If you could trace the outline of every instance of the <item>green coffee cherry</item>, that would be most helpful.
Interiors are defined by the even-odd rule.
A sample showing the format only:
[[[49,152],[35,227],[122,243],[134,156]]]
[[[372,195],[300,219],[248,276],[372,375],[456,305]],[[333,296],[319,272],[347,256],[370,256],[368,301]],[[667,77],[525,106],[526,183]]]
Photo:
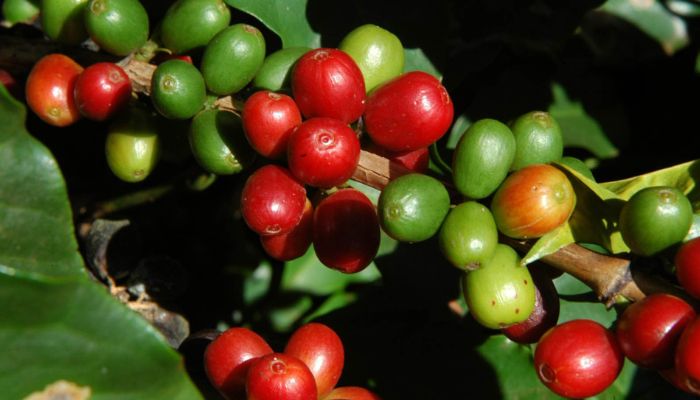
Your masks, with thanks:
[[[290,87],[290,81],[291,71],[295,63],[300,57],[312,49],[305,47],[290,47],[278,50],[268,55],[264,60],[262,65],[253,80],[253,86],[259,89],[263,89],[273,91],[279,91]]]
[[[528,269],[520,263],[520,259],[515,250],[504,244],[498,244],[491,260],[477,270],[464,273],[462,281],[464,296],[471,315],[483,326],[493,329],[500,329],[526,320],[534,309],[536,296],[533,281]]]
[[[84,12],[88,0],[42,0],[40,13],[42,25],[42,29],[49,38],[64,44],[75,45],[79,44],[85,40],[88,36],[84,22]]]
[[[2,5],[2,15],[5,20],[11,24],[20,23],[31,23],[39,16],[40,10],[40,0],[5,0]]]
[[[528,165],[537,164],[544,164],[560,160],[563,154],[563,140],[561,130],[558,123],[549,113],[541,111],[534,111],[522,115],[512,122],[511,129],[516,141],[516,148],[514,160],[511,166],[511,170],[518,170]]]
[[[109,127],[105,145],[105,151],[107,163],[111,171],[120,179],[127,182],[138,182],[144,180],[151,172],[157,164],[159,153],[159,139],[154,116],[147,110],[136,107],[120,115]]]
[[[149,30],[149,19],[145,9],[138,0],[90,0],[85,13],[85,24],[87,31],[94,42],[98,44],[102,50],[115,55],[124,56],[140,48],[148,40]]]
[[[491,259],[498,243],[498,231],[493,217],[489,209],[476,201],[468,201],[458,205],[449,212],[442,225],[439,235],[440,248],[444,256],[456,267],[465,270],[476,270]]]
[[[403,72],[404,64],[404,48],[398,37],[392,33],[376,25],[367,24],[358,27],[346,35],[340,43],[339,48],[347,53],[354,59],[364,76],[366,91],[369,92],[379,85],[398,76]]]
[[[658,253],[682,241],[688,233],[692,223],[693,215],[692,205],[686,196],[677,188],[664,186],[646,187],[637,192],[626,202],[621,211],[619,221],[619,228],[623,239],[633,253],[644,256],[650,256]]]
[[[449,210],[450,204],[449,194],[443,184],[435,178],[421,174],[413,173],[402,176],[391,181],[381,192],[378,202],[378,212],[381,226],[388,235],[397,240],[408,242],[417,242],[425,240],[436,234]]]
[[[154,106],[159,113],[168,119],[187,119],[192,117],[203,107],[206,97],[206,91],[204,79],[198,69],[188,62],[174,59],[166,61],[158,66],[154,72],[151,84],[151,99]]]
[[[201,167],[207,171],[219,175],[236,174],[251,164],[255,156],[255,152],[248,143],[244,134],[240,117],[230,112],[217,109],[208,109],[200,112],[192,120],[188,136],[191,150],[194,157]]]
[[[230,23],[231,15],[229,8],[223,0],[177,0],[168,9],[161,22],[161,39],[165,47],[177,54],[184,53],[200,47],[204,47],[216,34],[227,27]]]
[[[461,137],[456,147],[452,162],[454,183],[459,192],[470,199],[482,199],[493,193],[503,181],[507,175],[515,154],[516,148],[515,138],[510,130],[505,124],[493,119],[481,119],[472,124]]]
[[[262,65],[265,58],[265,41],[261,32],[253,26],[245,24],[235,24],[221,31],[208,43],[204,52],[201,64],[201,70],[207,87],[210,91],[219,95],[227,95],[238,92],[250,83]]]

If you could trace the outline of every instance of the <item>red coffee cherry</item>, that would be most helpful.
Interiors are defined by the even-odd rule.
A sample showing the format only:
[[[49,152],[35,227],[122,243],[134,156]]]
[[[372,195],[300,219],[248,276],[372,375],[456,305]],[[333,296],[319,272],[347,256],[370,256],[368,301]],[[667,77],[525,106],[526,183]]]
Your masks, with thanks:
[[[51,125],[61,127],[71,125],[80,119],[80,114],[76,106],[73,95],[75,83],[83,68],[72,59],[62,54],[50,54],[41,58],[32,68],[26,80],[25,92],[27,104],[34,113],[45,122]]]
[[[274,352],[265,340],[256,333],[246,328],[234,327],[225,331],[210,343],[207,347],[204,354],[204,367],[211,384],[229,399],[245,399],[245,381],[248,370],[253,360]]]
[[[270,235],[260,236],[261,244],[265,252],[271,257],[280,261],[287,261],[295,259],[305,254],[309,248],[312,242],[313,230],[313,207],[310,201],[307,199],[304,211],[300,222],[289,232],[277,235]]]
[[[423,147],[416,150],[405,152],[392,152],[371,142],[366,149],[367,151],[381,156],[388,159],[392,162],[397,164],[413,172],[424,173],[428,171],[430,158],[429,147]]]
[[[454,106],[446,89],[437,78],[427,73],[419,71],[407,72],[383,84],[375,89],[368,97],[364,115],[365,128],[372,141],[378,145],[394,152],[406,152],[429,146],[443,136],[451,126],[454,112]]]
[[[688,294],[696,298],[700,298],[700,236],[686,242],[680,246],[675,256],[676,275],[680,284],[681,284]]]
[[[359,272],[370,264],[378,251],[380,240],[380,231],[377,213],[373,203],[362,193],[355,189],[342,189],[321,200],[314,213],[313,244],[317,256],[322,263],[330,268],[346,273],[352,273]]]
[[[97,121],[104,121],[123,109],[128,103],[131,97],[131,84],[129,77],[123,69],[116,64],[108,62],[100,62],[87,67],[77,78],[73,94],[76,105],[81,114],[89,119]]]
[[[288,341],[283,353],[296,357],[305,363],[311,371],[315,379],[319,397],[323,397],[333,389],[340,379],[344,365],[344,348],[341,340],[334,330],[322,323],[308,323],[297,329]]]
[[[291,231],[301,220],[306,202],[306,191],[302,184],[295,179],[287,169],[270,163],[258,169],[249,176],[243,188],[241,200],[241,210],[244,220],[251,229],[261,235],[274,235],[281,234]]]
[[[506,337],[518,343],[528,344],[533,343],[537,343],[544,333],[557,324],[560,308],[560,303],[558,294],[554,285],[548,273],[539,268],[529,268],[535,287],[535,307],[528,319],[520,323],[507,327],[502,330]]]
[[[673,368],[676,345],[685,326],[695,318],[696,314],[692,307],[682,299],[669,294],[657,293],[648,296],[628,306],[619,318],[616,330],[617,339],[624,354],[628,359],[643,367],[658,369]]]
[[[305,363],[295,357],[280,353],[274,353],[259,358],[252,362],[248,372],[246,382],[247,400],[316,400],[318,395],[313,375]]]
[[[360,143],[354,131],[347,125],[337,120],[330,118],[310,118],[294,129],[289,137],[287,153],[288,166],[293,175],[304,183],[314,187],[329,188],[346,182],[352,175],[358,165],[360,153]]]
[[[614,334],[598,323],[591,320],[580,319],[563,323],[549,330],[539,341],[536,348],[534,358],[534,365],[539,378],[548,388],[558,395],[571,398],[583,398],[593,396],[601,392],[611,385],[617,377],[623,365],[623,356]]]
[[[258,153],[267,158],[276,159],[282,158],[286,154],[288,139],[293,129],[301,123],[302,119],[300,111],[292,98],[286,95],[264,90],[256,92],[248,98],[244,104],[241,116],[245,134],[250,144]]]
[[[365,106],[365,92],[364,79],[361,71],[353,59],[346,53],[339,49],[327,48],[319,48],[305,53],[296,63],[291,75],[291,84],[293,96],[303,116],[307,118],[318,117],[324,117],[335,118],[346,124],[356,121],[362,114]]]
[[[364,388],[360,387],[350,386],[344,387],[338,387],[333,390],[329,395],[323,398],[323,400],[381,400],[381,398],[372,392]]]
[[[686,387],[695,394],[700,394],[700,356],[700,318],[696,318],[686,326],[680,338],[676,348],[675,357],[675,370],[682,385]]]

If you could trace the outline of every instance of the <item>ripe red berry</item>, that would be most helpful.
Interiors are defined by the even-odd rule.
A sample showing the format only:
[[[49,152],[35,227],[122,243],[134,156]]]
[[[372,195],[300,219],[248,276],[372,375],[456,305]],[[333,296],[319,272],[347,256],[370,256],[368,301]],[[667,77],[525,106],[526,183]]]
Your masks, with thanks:
[[[305,363],[295,357],[280,353],[273,353],[257,359],[251,364],[247,376],[246,382],[247,400],[316,400],[318,395],[313,375]]]
[[[686,326],[680,338],[676,348],[675,357],[675,370],[682,385],[686,387],[692,392],[696,394],[700,394],[700,356],[700,326],[700,318],[696,318]]]
[[[281,158],[286,154],[288,139],[293,129],[301,123],[302,119],[300,111],[292,98],[286,95],[264,90],[255,93],[248,98],[244,105],[241,116],[245,134],[253,149],[264,157],[275,159]]]
[[[534,365],[539,378],[549,389],[561,396],[573,398],[583,398],[593,396],[603,391],[614,382],[622,368],[623,362],[623,356],[615,337],[611,332],[597,322],[591,320],[579,319],[563,323],[549,330],[540,340],[537,345],[534,356]]]
[[[27,104],[38,117],[48,124],[60,127],[71,125],[80,119],[80,114],[76,106],[73,95],[75,83],[83,68],[72,59],[62,54],[55,54],[44,55],[33,67],[26,80],[25,92]]]
[[[381,400],[380,397],[365,388],[353,386],[347,386],[343,387],[338,387],[333,390],[329,395],[323,398],[323,400]]]
[[[297,329],[288,340],[284,353],[298,358],[308,366],[314,376],[319,396],[322,397],[331,391],[339,381],[344,365],[344,348],[341,340],[334,330],[322,323],[308,323]]]
[[[306,120],[293,131],[289,137],[287,153],[287,159],[290,171],[302,182],[314,187],[329,188],[346,182],[352,175],[358,165],[360,153],[360,143],[354,131],[347,125],[335,119],[318,117]]]
[[[304,255],[311,245],[312,240],[313,218],[313,207],[310,201],[307,199],[306,205],[300,222],[289,232],[277,235],[270,235],[260,236],[261,244],[266,253],[271,257],[280,261],[287,261],[295,259]]]
[[[307,118],[316,117],[327,117],[337,119],[344,123],[348,124],[358,119],[364,111],[366,94],[363,75],[356,63],[348,54],[341,50],[330,48],[318,48],[305,53],[296,63],[291,75],[291,84],[293,96],[299,107],[303,116]]]
[[[680,246],[675,256],[676,275],[679,282],[689,294],[696,298],[700,298],[700,236],[686,242]]]
[[[274,352],[265,340],[256,333],[246,328],[234,327],[225,331],[208,345],[204,354],[204,367],[211,384],[225,396],[229,399],[240,399],[245,398],[245,381],[248,370],[253,360]]]
[[[667,369],[673,367],[676,344],[685,326],[695,318],[695,312],[691,306],[683,300],[670,294],[659,293],[648,296],[628,306],[619,318],[616,330],[617,339],[624,354],[628,359],[643,367],[658,369]]]
[[[322,263],[330,268],[346,273],[356,273],[367,267],[376,255],[380,241],[380,231],[377,213],[373,204],[364,194],[355,189],[342,189],[321,200],[314,213],[313,244],[317,256]]]
[[[401,152],[416,150],[422,147],[426,147],[435,142],[446,133],[452,123],[454,107],[450,97],[446,89],[436,77],[421,71],[414,71],[403,74],[376,88],[368,97],[364,115],[365,128],[372,141],[390,151]]]
[[[78,76],[73,93],[76,105],[81,114],[89,119],[97,121],[104,121],[123,109],[128,103],[131,97],[131,84],[129,77],[123,69],[116,64],[108,62],[101,62],[89,66]]]
[[[281,234],[291,231],[301,220],[306,202],[306,191],[302,184],[295,179],[287,169],[270,163],[258,169],[249,176],[242,191],[241,204],[241,210],[244,220],[251,229],[261,235],[274,235]]]

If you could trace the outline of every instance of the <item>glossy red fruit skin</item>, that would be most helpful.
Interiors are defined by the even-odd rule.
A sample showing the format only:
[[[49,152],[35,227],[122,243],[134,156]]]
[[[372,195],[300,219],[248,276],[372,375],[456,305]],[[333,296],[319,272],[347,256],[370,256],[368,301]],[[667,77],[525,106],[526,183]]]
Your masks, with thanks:
[[[255,93],[248,98],[244,104],[241,116],[244,131],[248,141],[255,151],[265,157],[272,159],[280,159],[286,154],[289,136],[294,128],[301,124],[302,120],[301,114],[294,100],[289,96],[271,91],[263,90]]]
[[[676,275],[679,282],[683,287],[687,293],[696,298],[700,298],[700,236],[682,244],[678,250],[675,256]]]
[[[569,321],[556,326],[543,335],[536,347],[534,357],[534,365],[539,378],[550,390],[561,396],[571,398],[583,398],[593,396],[601,392],[611,385],[617,377],[622,367],[624,358],[614,334],[595,321],[583,319]]]
[[[617,339],[624,354],[631,361],[640,366],[655,369],[665,369],[672,368],[674,364],[675,347],[685,326],[695,318],[696,314],[692,307],[685,301],[673,295],[661,293],[657,293],[648,296],[628,306],[619,318],[616,330]]]
[[[250,365],[246,381],[247,400],[316,400],[318,395],[313,375],[305,363],[295,357],[281,353],[273,353],[257,359]]]
[[[285,168],[271,163],[258,169],[249,176],[242,190],[241,203],[241,210],[244,220],[252,230],[261,235],[274,235],[281,234],[291,231],[301,220],[306,202],[306,188]]]
[[[72,59],[62,54],[54,53],[42,57],[32,68],[26,80],[25,93],[27,104],[36,115],[45,122],[51,125],[61,127],[69,126],[79,120],[81,116],[74,100],[73,94],[75,83],[83,68]]]
[[[356,273],[367,267],[376,255],[380,241],[380,231],[377,213],[373,204],[364,194],[355,189],[348,188],[339,190],[320,201],[314,212],[313,245],[317,256],[322,263],[328,267],[346,273]]]
[[[323,397],[323,400],[381,400],[381,398],[372,392],[367,389],[361,387],[351,386],[346,386],[344,387],[339,387],[335,388],[332,392],[325,397]]]
[[[295,259],[304,255],[309,248],[312,242],[313,230],[313,207],[310,201],[307,199],[304,211],[300,222],[289,232],[277,235],[260,236],[261,245],[266,253],[271,257],[280,261],[287,261]]]
[[[423,147],[416,150],[405,152],[391,152],[371,142],[366,149],[367,151],[378,155],[388,159],[393,163],[397,164],[404,168],[413,172],[424,173],[428,171],[430,159],[429,147]]]
[[[452,123],[454,112],[454,105],[446,89],[436,77],[421,71],[414,71],[405,73],[383,84],[372,91],[368,97],[363,118],[366,131],[374,143],[390,151],[399,152],[406,152],[426,147],[440,139],[448,130]]]
[[[678,389],[692,394],[693,390],[689,387],[688,388],[687,382],[683,382],[676,372],[675,368],[671,368],[667,369],[659,370],[658,372],[663,378],[674,386]]]
[[[304,118],[321,117],[335,118],[346,124],[350,123],[358,119],[364,111],[366,98],[364,80],[361,70],[350,56],[342,50],[331,48],[319,48],[307,52],[297,60],[291,75],[291,86],[293,96]]]
[[[234,327],[226,330],[209,344],[204,353],[204,365],[206,373],[212,385],[223,395],[229,399],[245,399],[245,381],[248,370],[253,360],[273,352],[272,348],[261,336],[249,329],[240,327]]]
[[[302,182],[311,186],[323,188],[329,188],[346,182],[351,177],[359,162],[361,148],[359,140],[353,130],[347,125],[337,120],[330,118],[319,117],[308,119],[294,129],[289,137],[287,152],[287,160],[290,171]]]
[[[103,121],[113,116],[124,108],[130,100],[132,87],[129,77],[123,69],[116,64],[108,62],[101,62],[89,66],[79,75],[75,83],[74,92],[74,100],[79,111],[84,117],[96,121]]]
[[[675,359],[675,370],[682,385],[686,386],[693,394],[700,394],[700,318],[696,318],[686,326],[680,338],[676,348]]]
[[[322,323],[308,323],[297,329],[289,339],[284,350],[285,354],[295,356],[306,364],[314,376],[319,396],[320,398],[331,392],[340,379],[344,365],[344,347],[340,338],[334,330]]]
[[[509,339],[518,343],[527,344],[537,343],[544,333],[557,324],[560,308],[560,303],[558,294],[556,288],[547,272],[538,268],[530,268],[530,272],[535,286],[535,307],[528,319],[522,322],[503,329],[502,331]]]

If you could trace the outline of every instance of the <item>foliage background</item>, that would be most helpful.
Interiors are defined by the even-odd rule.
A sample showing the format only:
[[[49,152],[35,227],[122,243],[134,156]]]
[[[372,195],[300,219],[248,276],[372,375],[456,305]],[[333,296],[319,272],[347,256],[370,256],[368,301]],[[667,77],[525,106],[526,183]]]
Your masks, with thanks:
[[[434,240],[416,244],[399,244],[383,236],[381,252],[371,267],[356,276],[341,275],[320,265],[312,253],[285,265],[266,259],[254,234],[242,222],[237,204],[246,174],[221,178],[203,192],[188,191],[175,184],[191,168],[192,160],[169,153],[147,181],[136,185],[119,182],[106,167],[103,153],[105,126],[84,120],[68,130],[48,127],[31,114],[25,116],[22,106],[1,92],[0,126],[0,343],[9,350],[0,362],[0,392],[17,399],[60,378],[92,387],[94,398],[217,398],[206,381],[200,360],[207,340],[193,338],[181,346],[182,361],[153,327],[117,302],[85,270],[85,244],[74,236],[96,202],[164,184],[174,190],[155,202],[108,215],[111,220],[128,219],[129,225],[110,238],[107,254],[110,273],[120,285],[159,288],[158,304],[187,318],[193,333],[236,325],[250,326],[280,351],[292,329],[313,318],[333,326],[345,343],[347,360],[341,384],[368,386],[386,399],[479,397],[521,399],[557,398],[539,383],[531,365],[531,347],[517,345],[448,308],[448,302],[460,299],[459,273],[443,259]],[[375,23],[397,34],[407,49],[408,69],[423,69],[441,76],[455,103],[457,118],[452,132],[438,143],[443,158],[449,160],[451,148],[470,121],[486,117],[507,121],[534,108],[552,111],[566,134],[566,153],[587,160],[599,181],[621,179],[697,158],[698,50],[698,4],[694,1],[617,0],[435,1],[408,4],[400,1],[230,0],[234,22],[249,22],[265,30],[269,52],[286,45],[336,46],[347,32],[364,23]],[[591,317],[611,327],[617,310],[605,310],[585,286],[565,274],[555,280],[562,298],[561,321]],[[616,383],[597,398],[684,398],[655,374],[627,364]],[[164,2],[144,1],[154,23],[163,15]],[[169,125],[175,147],[187,124]],[[364,187],[372,197],[379,193]]]

